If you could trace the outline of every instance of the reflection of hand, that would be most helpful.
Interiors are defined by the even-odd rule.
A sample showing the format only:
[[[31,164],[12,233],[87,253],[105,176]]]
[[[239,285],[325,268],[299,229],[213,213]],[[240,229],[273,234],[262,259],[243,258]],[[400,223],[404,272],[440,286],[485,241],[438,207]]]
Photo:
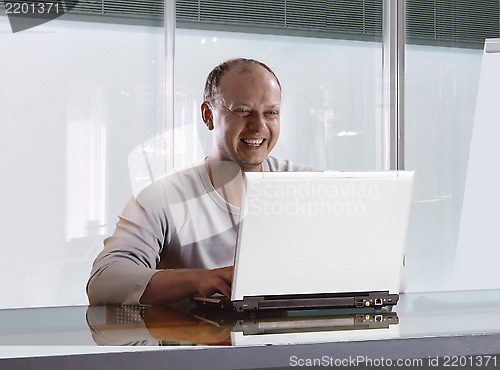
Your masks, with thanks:
[[[233,276],[234,266],[229,266],[227,267],[209,270],[196,270],[197,274],[196,278],[196,286],[199,294],[203,296],[209,296],[215,293],[220,292],[230,298],[231,292],[231,285]]]
[[[162,342],[187,343],[195,344],[218,345],[230,345],[230,336],[231,330],[227,328],[218,327],[199,320],[188,314],[168,306],[154,306],[145,308],[143,316],[144,322],[151,335]]]

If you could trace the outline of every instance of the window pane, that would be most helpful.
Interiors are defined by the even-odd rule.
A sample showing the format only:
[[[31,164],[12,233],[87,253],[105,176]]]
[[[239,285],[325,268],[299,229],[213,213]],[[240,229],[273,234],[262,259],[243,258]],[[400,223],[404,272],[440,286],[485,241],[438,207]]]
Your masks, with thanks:
[[[451,290],[464,191],[481,65],[485,37],[498,37],[499,1],[444,1],[434,0],[418,1],[406,0],[407,23],[405,115],[406,169],[415,170],[414,200],[409,228],[406,260],[409,276],[409,291]]]
[[[102,238],[112,233],[117,217],[132,194],[127,164],[128,154],[137,144],[163,130],[163,28],[76,22],[58,20],[13,35],[6,16],[0,16],[0,142],[0,187],[3,198],[0,210],[0,277],[3,282],[1,308],[9,307],[86,304],[85,287],[95,255],[102,250]]]

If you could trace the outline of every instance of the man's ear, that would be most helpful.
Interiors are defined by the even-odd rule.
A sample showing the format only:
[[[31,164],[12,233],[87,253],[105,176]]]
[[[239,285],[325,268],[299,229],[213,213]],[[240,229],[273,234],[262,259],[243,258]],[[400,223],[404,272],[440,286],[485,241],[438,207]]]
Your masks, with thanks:
[[[203,102],[201,106],[201,113],[203,121],[209,130],[213,130],[214,129],[213,122],[213,117],[212,110],[208,103],[207,102]]]

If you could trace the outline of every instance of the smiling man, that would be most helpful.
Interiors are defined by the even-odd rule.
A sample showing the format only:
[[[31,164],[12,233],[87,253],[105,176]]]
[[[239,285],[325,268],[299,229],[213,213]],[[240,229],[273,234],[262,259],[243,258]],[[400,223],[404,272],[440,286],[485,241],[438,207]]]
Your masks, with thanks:
[[[269,156],[279,137],[280,121],[281,86],[274,72],[264,64],[256,60],[239,58],[223,62],[212,70],[207,78],[201,112],[203,121],[213,136],[211,154],[185,169],[171,172],[149,186],[127,204],[112,236],[105,240],[103,252],[96,258],[87,287],[90,304],[154,304],[172,302],[197,294],[206,296],[219,292],[230,296],[242,186],[242,173],[250,171],[309,171],[313,169]]]
[[[213,144],[211,153],[207,160],[208,165],[214,161],[231,161],[237,163],[243,171],[262,171],[262,163],[273,148],[278,140],[280,129],[280,118],[281,86],[276,76],[268,67],[258,62],[246,61],[228,61],[212,71],[208,78],[208,82],[206,86],[202,108],[202,117],[209,130],[213,130]]]

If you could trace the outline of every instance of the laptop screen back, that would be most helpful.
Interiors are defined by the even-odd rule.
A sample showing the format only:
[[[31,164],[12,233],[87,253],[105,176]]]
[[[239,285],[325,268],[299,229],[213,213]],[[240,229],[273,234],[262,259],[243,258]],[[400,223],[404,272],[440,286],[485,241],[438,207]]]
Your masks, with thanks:
[[[235,271],[231,300],[241,300],[245,296],[336,293],[367,291],[380,291],[399,292],[399,279],[404,253],[414,172],[402,171],[364,172],[269,172],[245,173],[245,184],[235,262]]]

